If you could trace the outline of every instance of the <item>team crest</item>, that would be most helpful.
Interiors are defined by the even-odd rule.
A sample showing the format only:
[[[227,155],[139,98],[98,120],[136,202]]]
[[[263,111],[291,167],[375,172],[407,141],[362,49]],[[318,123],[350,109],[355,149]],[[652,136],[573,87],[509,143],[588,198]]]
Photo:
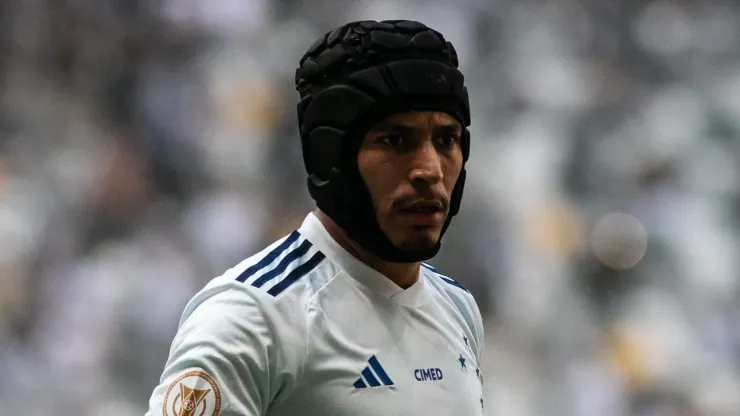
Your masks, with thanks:
[[[220,414],[221,402],[221,396],[217,385],[212,377],[201,371],[192,371],[184,374],[171,383],[164,398],[163,411],[163,416],[217,416]]]

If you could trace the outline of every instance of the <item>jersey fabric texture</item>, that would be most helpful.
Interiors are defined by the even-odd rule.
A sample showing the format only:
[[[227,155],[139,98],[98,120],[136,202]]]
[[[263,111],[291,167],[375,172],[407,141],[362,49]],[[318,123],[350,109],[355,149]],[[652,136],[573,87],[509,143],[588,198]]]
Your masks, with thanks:
[[[210,282],[186,306],[160,382],[151,396],[147,416],[274,416],[467,415],[483,415],[481,360],[484,336],[480,313],[473,297],[461,285],[424,263],[417,282],[404,290],[339,246],[314,214],[309,214],[299,229]]]

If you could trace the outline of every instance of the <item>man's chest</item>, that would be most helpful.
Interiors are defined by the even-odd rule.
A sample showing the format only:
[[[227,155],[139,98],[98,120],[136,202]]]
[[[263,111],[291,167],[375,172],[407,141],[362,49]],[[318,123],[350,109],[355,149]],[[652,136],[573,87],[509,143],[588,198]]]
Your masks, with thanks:
[[[417,311],[408,315],[358,321],[352,324],[334,325],[313,343],[303,382],[282,407],[301,414],[342,415],[460,415],[483,415],[482,388],[482,377],[469,330],[462,320],[448,319],[443,315]]]

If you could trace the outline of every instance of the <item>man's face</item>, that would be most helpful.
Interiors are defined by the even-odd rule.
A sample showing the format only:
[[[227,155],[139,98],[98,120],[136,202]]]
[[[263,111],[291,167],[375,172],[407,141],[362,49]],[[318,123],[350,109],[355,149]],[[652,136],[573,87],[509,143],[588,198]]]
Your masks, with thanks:
[[[374,125],[363,139],[358,156],[359,171],[371,195],[380,228],[389,238],[394,245],[405,250],[420,251],[434,248],[440,237],[441,231],[448,215],[451,195],[462,169],[463,156],[460,144],[463,128],[457,120],[448,114],[440,112],[425,111],[395,114]]]

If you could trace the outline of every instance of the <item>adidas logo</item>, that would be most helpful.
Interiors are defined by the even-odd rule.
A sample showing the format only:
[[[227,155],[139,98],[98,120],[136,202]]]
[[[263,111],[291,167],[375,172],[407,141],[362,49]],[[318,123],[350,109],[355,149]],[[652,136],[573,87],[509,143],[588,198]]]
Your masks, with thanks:
[[[389,377],[375,356],[374,354],[368,361],[368,366],[363,369],[360,376],[354,384],[354,387],[359,389],[361,388],[385,386],[390,386],[395,384],[393,382]]]

